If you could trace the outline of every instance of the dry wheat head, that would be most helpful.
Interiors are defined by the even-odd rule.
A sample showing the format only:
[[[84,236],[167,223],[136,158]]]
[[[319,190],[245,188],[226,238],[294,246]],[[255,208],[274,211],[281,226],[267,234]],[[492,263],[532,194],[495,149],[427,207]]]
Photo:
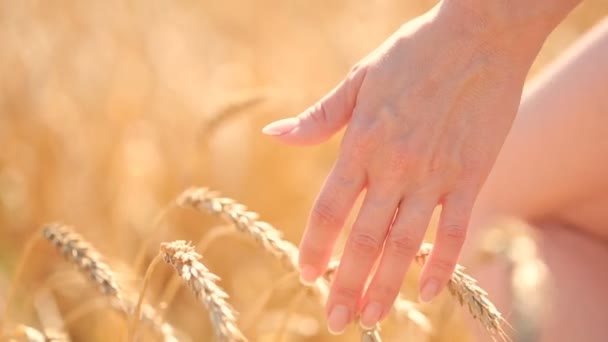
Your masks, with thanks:
[[[225,342],[239,342],[247,340],[241,332],[236,323],[237,314],[227,301],[228,296],[225,291],[216,284],[218,277],[207,269],[204,264],[200,262],[201,256],[194,249],[191,244],[184,241],[179,240],[169,243],[162,243],[160,248],[162,256],[166,262],[174,267],[176,271],[189,287],[198,299],[204,304],[207,309],[218,340]]]

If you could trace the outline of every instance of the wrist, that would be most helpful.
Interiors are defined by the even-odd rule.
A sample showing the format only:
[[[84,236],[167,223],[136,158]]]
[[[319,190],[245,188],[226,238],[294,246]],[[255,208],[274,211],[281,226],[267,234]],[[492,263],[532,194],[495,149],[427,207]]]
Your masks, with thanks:
[[[475,40],[480,45],[492,51],[503,52],[508,56],[515,58],[529,60],[531,64],[547,37],[553,30],[581,0],[446,0],[442,0],[437,9],[437,19],[445,21],[454,30],[461,31],[467,39]]]

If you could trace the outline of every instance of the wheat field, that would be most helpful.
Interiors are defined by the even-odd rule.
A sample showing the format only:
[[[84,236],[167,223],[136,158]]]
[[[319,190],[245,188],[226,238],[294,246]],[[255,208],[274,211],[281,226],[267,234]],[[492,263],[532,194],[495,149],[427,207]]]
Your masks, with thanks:
[[[434,5],[434,1],[257,0],[193,1],[139,0],[75,1],[0,0],[0,251],[0,308],[3,338],[10,336],[16,341],[46,341],[33,330],[56,329],[57,341],[94,341],[158,340],[211,341],[219,337],[213,326],[222,323],[226,331],[237,330],[251,341],[374,341],[373,335],[362,335],[354,326],[339,338],[327,332],[319,299],[324,289],[303,289],[289,267],[291,249],[274,240],[264,242],[288,256],[259,248],[258,237],[239,233],[239,224],[177,204],[175,200],[187,187],[204,185],[244,204],[282,232],[281,240],[297,245],[313,200],[336,155],[339,136],[322,146],[307,148],[283,147],[262,136],[259,129],[270,121],[298,113],[334,86],[354,64],[402,23]],[[408,317],[391,317],[380,331],[384,341],[467,341],[471,338],[456,300],[446,294],[432,305],[414,306]],[[533,75],[608,12],[607,0],[587,0],[551,35],[532,69]],[[160,244],[177,240],[191,241],[203,259],[186,257],[192,274],[210,275],[203,283],[181,283],[172,266],[184,264],[171,259],[174,245]],[[66,258],[56,251],[71,235],[57,234],[50,222],[63,222],[84,241],[76,251],[97,250],[91,259],[73,251]],[[414,265],[403,287],[403,298],[416,302],[417,269]],[[218,309],[218,301],[229,303],[230,310]],[[215,302],[199,294],[204,289]]]

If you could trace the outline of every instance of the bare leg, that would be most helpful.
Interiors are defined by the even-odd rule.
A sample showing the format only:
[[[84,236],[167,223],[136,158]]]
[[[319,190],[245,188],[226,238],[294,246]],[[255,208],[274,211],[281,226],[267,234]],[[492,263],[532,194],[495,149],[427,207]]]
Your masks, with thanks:
[[[511,134],[505,144],[497,162],[480,195],[471,222],[472,232],[469,243],[473,246],[485,224],[496,215],[514,216],[537,223],[540,240],[540,253],[552,276],[554,290],[551,294],[551,310],[543,325],[542,340],[554,342],[567,341],[605,341],[608,334],[608,265],[608,163],[608,20],[605,20],[564,55],[560,60],[550,67],[527,89]],[[479,271],[478,277],[505,313],[510,311],[506,288],[508,281],[505,265],[495,265]]]

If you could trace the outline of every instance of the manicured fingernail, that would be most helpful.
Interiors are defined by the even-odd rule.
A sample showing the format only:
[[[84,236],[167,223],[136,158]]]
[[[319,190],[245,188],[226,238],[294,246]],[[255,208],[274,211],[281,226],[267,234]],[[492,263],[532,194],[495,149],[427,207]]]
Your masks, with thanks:
[[[307,265],[305,265],[301,267],[300,276],[300,280],[303,284],[307,285],[311,285],[314,284],[318,276],[317,277],[317,272],[315,268],[311,266]]]
[[[420,295],[420,300],[425,303],[430,303],[433,298],[438,294],[439,288],[439,282],[435,279],[428,279],[422,288]]]
[[[350,315],[349,310],[346,306],[342,305],[336,305],[331,311],[328,320],[328,329],[331,334],[335,335],[339,335],[343,333],[347,326],[350,320]]]
[[[300,121],[297,117],[292,117],[273,122],[265,126],[262,130],[263,134],[274,136],[278,136],[286,134],[290,132],[295,129],[298,125]]]
[[[383,311],[381,303],[376,302],[369,302],[365,307],[362,313],[360,320],[360,324],[363,329],[370,329],[374,328],[380,319],[382,315]]]

